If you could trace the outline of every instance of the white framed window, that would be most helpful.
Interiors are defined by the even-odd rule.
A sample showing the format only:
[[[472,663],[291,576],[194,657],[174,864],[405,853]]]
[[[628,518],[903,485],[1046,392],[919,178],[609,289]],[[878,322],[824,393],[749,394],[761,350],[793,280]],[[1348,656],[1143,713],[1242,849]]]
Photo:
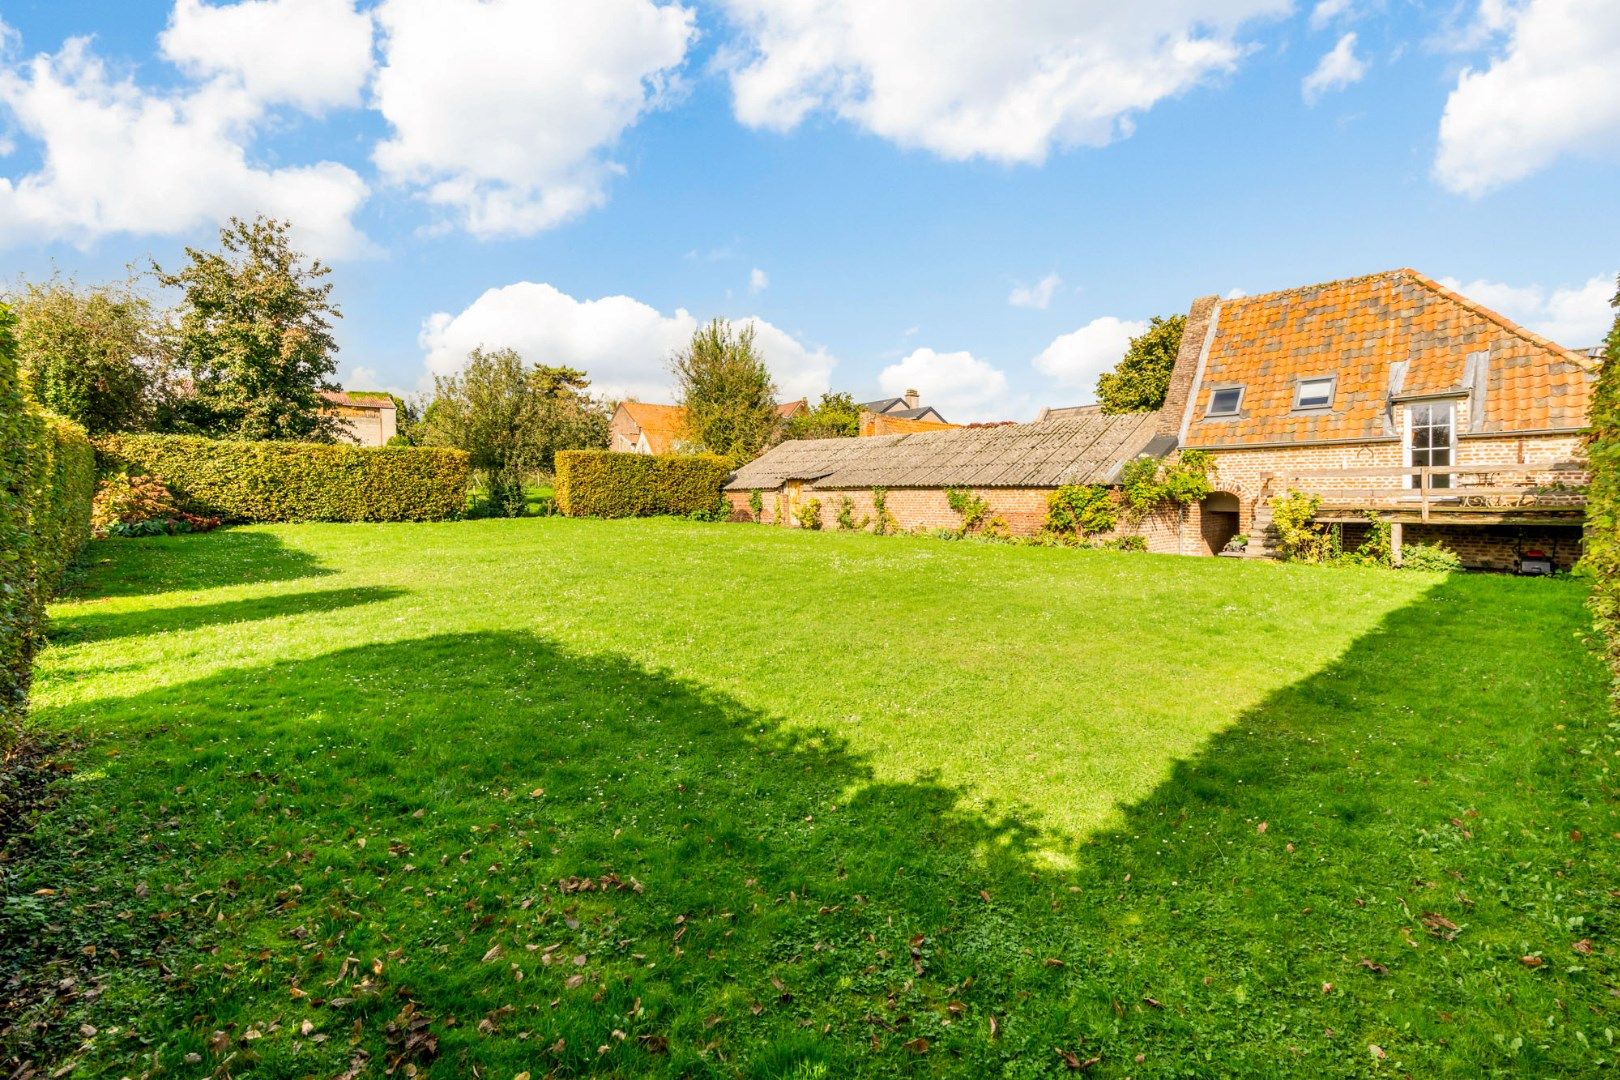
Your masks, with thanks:
[[[1413,467],[1425,466],[1444,467],[1453,465],[1455,438],[1455,408],[1453,402],[1414,403],[1408,406],[1405,437],[1407,465]],[[1430,487],[1437,489],[1451,487],[1451,474],[1431,476]],[[1409,486],[1418,487],[1419,477],[1409,477]]]
[[[1244,391],[1242,387],[1222,387],[1211,390],[1206,416],[1211,417],[1236,415],[1240,410]]]
[[[1301,378],[1296,383],[1295,395],[1293,408],[1297,410],[1328,409],[1332,406],[1336,385],[1336,375],[1323,377]]]

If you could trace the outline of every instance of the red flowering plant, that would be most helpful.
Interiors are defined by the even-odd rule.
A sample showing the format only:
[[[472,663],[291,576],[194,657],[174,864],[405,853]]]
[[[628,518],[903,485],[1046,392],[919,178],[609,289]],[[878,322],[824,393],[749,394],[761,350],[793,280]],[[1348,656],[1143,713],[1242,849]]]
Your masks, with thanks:
[[[117,474],[101,480],[94,497],[91,521],[93,535],[97,537],[172,534],[208,531],[220,525],[220,519],[192,514],[179,508],[165,484],[152,476]]]

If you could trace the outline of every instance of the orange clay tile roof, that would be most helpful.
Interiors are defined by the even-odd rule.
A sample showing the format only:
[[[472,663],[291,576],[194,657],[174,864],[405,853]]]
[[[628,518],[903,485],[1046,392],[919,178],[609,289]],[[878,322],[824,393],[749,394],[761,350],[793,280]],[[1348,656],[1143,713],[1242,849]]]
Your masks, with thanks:
[[[777,416],[788,418],[800,411],[808,411],[807,399],[800,398],[794,401],[781,404],[776,407]]]
[[[685,437],[685,423],[686,411],[683,406],[645,403],[634,401],[625,401],[620,405],[647,440],[651,452],[655,454],[671,453],[677,442]]]
[[[1483,416],[1468,429],[1480,434],[1579,429],[1584,426],[1596,367],[1589,358],[1551,342],[1408,268],[1384,273],[1220,302],[1205,369],[1196,387],[1185,443],[1187,447],[1393,438],[1387,418],[1393,392],[1402,398],[1483,390]],[[1327,375],[1337,376],[1331,408],[1318,412],[1294,411],[1296,380]],[[1241,413],[1229,418],[1206,418],[1213,390],[1225,386],[1242,386]],[[1484,354],[1483,382],[1467,358]],[[1405,361],[1405,376],[1392,381],[1392,366]]]
[[[916,419],[864,411],[860,414],[859,433],[860,437],[870,437],[951,429],[960,426],[941,421]]]

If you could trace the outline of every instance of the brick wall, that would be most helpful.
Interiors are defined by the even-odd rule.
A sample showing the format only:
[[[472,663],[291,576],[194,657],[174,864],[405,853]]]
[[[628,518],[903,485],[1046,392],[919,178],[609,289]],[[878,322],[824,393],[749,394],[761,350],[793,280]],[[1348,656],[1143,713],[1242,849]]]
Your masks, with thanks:
[[[764,523],[798,527],[793,508],[816,498],[821,502],[820,515],[823,529],[835,530],[842,499],[848,497],[856,524],[876,518],[871,489],[818,489],[807,483],[795,497],[785,490],[762,491]],[[1122,521],[1112,535],[1144,535],[1151,552],[1205,554],[1198,506],[1188,507],[1185,523],[1175,512],[1159,512],[1134,525]],[[891,488],[886,493],[886,506],[899,531],[959,528],[960,516],[951,509],[943,489]],[[1001,517],[1014,535],[1033,535],[1044,527],[1050,488],[982,488],[974,491],[990,505],[989,517]],[[725,494],[733,510],[733,520],[752,520],[747,491],[730,491]]]

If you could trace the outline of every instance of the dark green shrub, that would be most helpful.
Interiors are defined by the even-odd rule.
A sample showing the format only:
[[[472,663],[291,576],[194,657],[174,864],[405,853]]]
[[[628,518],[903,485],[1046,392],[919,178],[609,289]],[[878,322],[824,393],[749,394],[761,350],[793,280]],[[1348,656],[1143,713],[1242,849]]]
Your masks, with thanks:
[[[191,514],[179,509],[165,484],[155,478],[118,473],[103,479],[97,487],[92,507],[91,524],[92,533],[96,538],[175,534],[209,531],[220,524],[219,519]]]
[[[1097,541],[1095,545],[1098,549],[1131,552],[1144,552],[1148,551],[1146,538],[1141,535],[1126,535]]]
[[[166,484],[183,510],[232,522],[327,521],[427,521],[459,517],[465,510],[469,477],[468,456],[460,450],[423,447],[367,447],[267,441],[221,441],[191,436],[153,435],[113,435],[96,441],[103,471],[155,476]]]
[[[822,505],[819,499],[811,498],[801,505],[795,515],[802,529],[819,530],[823,527],[821,515]]]
[[[41,643],[45,601],[87,537],[94,484],[94,456],[88,438],[78,425],[47,415],[24,400],[19,383],[13,315],[0,304],[0,751],[14,743],[26,701],[33,655]]]
[[[1587,497],[1585,553],[1580,566],[1592,578],[1592,594],[1589,602],[1597,629],[1604,635],[1606,655],[1616,675],[1616,694],[1620,697],[1620,315],[1617,315],[1606,343],[1606,350],[1591,401],[1586,442],[1592,477]],[[1615,307],[1620,307],[1620,292],[1614,298]]]
[[[1431,572],[1451,573],[1462,570],[1461,558],[1450,550],[1438,544],[1417,543],[1403,546],[1401,569]]]
[[[721,496],[720,491],[731,470],[725,460],[715,455],[645,455],[599,450],[559,451],[556,457],[556,500],[564,515],[612,518],[663,515],[686,515],[713,510]]]
[[[1286,495],[1271,499],[1272,525],[1276,535],[1276,547],[1279,557],[1285,560],[1320,563],[1336,554],[1335,537],[1314,520],[1322,502],[1319,496],[1291,489]]]

